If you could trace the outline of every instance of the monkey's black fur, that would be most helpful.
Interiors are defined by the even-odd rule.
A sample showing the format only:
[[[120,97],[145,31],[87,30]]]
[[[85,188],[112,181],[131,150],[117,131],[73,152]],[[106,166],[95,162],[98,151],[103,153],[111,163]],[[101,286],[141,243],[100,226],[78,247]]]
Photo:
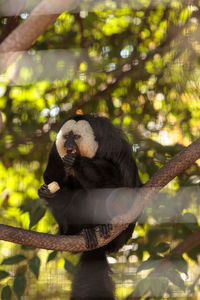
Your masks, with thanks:
[[[91,200],[91,195],[92,191],[100,189],[107,189],[123,187],[128,187],[132,188],[141,186],[136,164],[133,158],[131,147],[124,137],[121,131],[114,127],[107,118],[89,115],[77,115],[65,121],[66,122],[72,119],[76,121],[85,120],[89,123],[93,130],[98,146],[97,152],[93,158],[82,157],[84,156],[69,154],[61,160],[54,142],[50,153],[47,167],[44,174],[45,185],[40,188],[39,193],[40,197],[45,198],[59,226],[60,234],[73,235],[79,234],[83,230],[85,235],[87,247],[95,248],[97,243],[94,229],[95,223],[94,219],[95,199]],[[114,287],[110,275],[109,266],[106,259],[106,253],[118,251],[127,241],[131,237],[135,224],[130,224],[128,228],[106,246],[95,250],[84,252],[81,257],[77,273],[73,282],[71,299],[76,300],[86,299],[87,300],[110,300],[114,299],[113,291]],[[61,188],[57,193],[51,195],[46,185],[53,181],[57,181]],[[101,236],[108,237],[110,226],[101,224],[99,228]],[[69,168],[74,172],[69,173]],[[83,212],[87,209],[87,213]],[[102,206],[104,204],[102,199]]]

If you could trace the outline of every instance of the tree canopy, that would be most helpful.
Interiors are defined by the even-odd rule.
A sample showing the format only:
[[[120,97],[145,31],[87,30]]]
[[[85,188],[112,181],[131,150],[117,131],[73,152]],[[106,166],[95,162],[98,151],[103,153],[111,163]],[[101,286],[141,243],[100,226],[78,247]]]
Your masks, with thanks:
[[[144,183],[149,179],[167,162],[192,142],[199,138],[200,122],[200,87],[199,83],[200,63],[200,43],[199,39],[200,5],[199,1],[154,0],[122,1],[48,1],[8,1],[0,0],[0,7],[0,150],[0,223],[47,233],[57,233],[57,225],[42,201],[38,198],[37,191],[43,182],[42,175],[46,165],[49,151],[58,129],[63,120],[75,113],[97,113],[109,117],[115,125],[122,128],[133,148],[133,154],[136,159],[141,179]],[[200,246],[198,242],[199,236],[199,185],[200,179],[199,160],[180,174],[167,185],[144,211],[137,225],[132,240],[116,255],[109,258],[114,271],[113,275],[117,284],[116,295],[117,299],[144,297],[180,297],[199,296],[199,260]],[[31,299],[65,299],[70,289],[69,285],[78,260],[78,255],[35,249],[6,242],[0,242],[0,285],[2,299],[21,299],[25,294]],[[53,272],[60,275],[62,285],[53,275],[50,282],[47,277]]]

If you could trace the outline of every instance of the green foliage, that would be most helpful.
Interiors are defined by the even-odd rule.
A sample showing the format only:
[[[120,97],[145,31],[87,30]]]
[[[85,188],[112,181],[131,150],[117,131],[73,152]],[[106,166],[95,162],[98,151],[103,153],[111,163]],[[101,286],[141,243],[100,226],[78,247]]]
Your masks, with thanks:
[[[169,250],[170,249],[170,245],[171,244],[162,242],[158,244],[153,250],[154,251],[157,253],[158,252],[159,253],[163,253]]]
[[[161,276],[158,279],[158,277],[154,275],[155,276],[148,277],[140,281],[135,290],[134,293],[135,296],[141,296],[141,297],[147,293],[145,292],[151,292],[153,296],[153,297],[157,298],[158,297],[162,297],[162,296],[166,291],[168,287],[169,283],[167,279]]]
[[[39,199],[35,199],[33,200],[22,205],[21,205],[20,209],[24,212],[28,212],[29,213],[30,221],[29,227],[30,229],[40,221],[40,220],[44,215],[46,211],[45,206],[44,208],[43,202]]]
[[[23,295],[26,288],[26,279],[24,275],[25,274],[19,274],[15,277],[13,285],[13,289],[18,299],[19,300],[21,300],[21,298]]]
[[[187,274],[188,270],[188,265],[186,261],[181,254],[176,254],[178,253],[174,254],[170,257],[170,258],[171,261],[174,265],[177,270],[186,274]]]
[[[4,271],[0,271],[0,280],[4,279],[10,275],[8,272]]]
[[[51,252],[48,256],[47,261],[47,263],[55,259],[57,255],[58,252],[56,251]]]
[[[1,294],[1,300],[10,300],[12,295],[12,291],[10,287],[11,286],[6,285],[8,286],[3,287]]]
[[[176,270],[172,269],[171,269],[167,271],[165,275],[172,283],[179,287],[183,290],[185,290],[185,287],[184,282],[180,275]]]
[[[163,258],[157,255],[155,255],[151,256],[148,260],[142,262],[138,268],[137,272],[141,272],[139,271],[155,268],[161,261],[162,259]]]
[[[27,258],[23,255],[19,254],[20,255],[11,256],[3,260],[1,264],[4,265],[9,265],[18,264],[26,259]]]
[[[166,291],[168,287],[169,284],[167,279],[163,277],[162,276],[158,278],[158,277],[155,276],[154,278],[153,275],[150,279],[150,285],[152,293],[154,296],[155,297],[162,297],[162,296]]]
[[[92,113],[96,112],[109,117],[115,125],[123,129],[133,149],[142,181],[145,182],[168,161],[199,136],[200,124],[200,96],[199,75],[200,71],[199,17],[200,3],[196,1],[189,2],[169,0],[163,1],[140,0],[127,3],[110,1],[80,3],[80,11],[65,12],[39,37],[26,54],[19,58],[17,64],[0,77],[0,107],[3,124],[2,130],[0,125],[0,222],[18,227],[29,228],[42,232],[57,233],[57,227],[55,221],[37,194],[37,190],[43,183],[42,175],[46,166],[49,151],[56,138],[57,129],[64,119],[80,109],[85,113]],[[193,296],[199,297],[198,282],[200,245],[193,247],[191,243],[187,253],[170,255],[174,247],[188,238],[200,228],[199,208],[200,200],[199,186],[200,178],[199,161],[167,185],[144,211],[135,230],[134,236],[129,243],[130,250],[122,250],[114,257],[116,262],[112,266],[120,294],[118,299],[124,299],[126,295],[134,290],[135,294],[143,297],[174,298],[174,292],[182,297]],[[46,282],[42,283],[47,273],[55,274],[54,267],[61,275],[63,267],[67,272],[67,280],[71,280],[76,268],[77,257],[52,251],[48,255],[46,251],[2,242],[0,248],[1,270],[0,269],[1,299],[10,299],[14,294],[21,300],[26,288],[27,297],[40,298],[40,292],[46,293]],[[0,42],[4,39],[14,21],[22,23],[27,15],[21,15],[15,18],[7,17],[0,17]],[[55,290],[50,291],[49,298],[62,298],[61,286],[55,281]],[[164,264],[166,257],[170,264],[163,272],[159,273],[160,264]],[[29,286],[36,284],[34,295],[29,295]],[[126,264],[121,262],[121,256],[125,257]],[[66,300],[66,286],[62,291]],[[4,9],[7,1],[1,1]],[[35,4],[27,4],[27,9]],[[127,271],[129,266],[133,272]],[[22,264],[28,262],[28,267]]]
[[[41,262],[39,257],[38,256],[34,256],[29,262],[29,266],[31,270],[38,280],[40,270],[40,266]]]
[[[71,274],[74,274],[76,269],[76,267],[70,260],[66,259],[65,258],[65,263],[64,267],[67,272]]]

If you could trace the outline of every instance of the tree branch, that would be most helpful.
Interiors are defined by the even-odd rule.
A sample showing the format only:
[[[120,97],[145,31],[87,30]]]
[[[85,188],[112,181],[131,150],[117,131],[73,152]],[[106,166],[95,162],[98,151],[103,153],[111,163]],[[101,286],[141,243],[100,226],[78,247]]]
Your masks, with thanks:
[[[27,50],[38,37],[55,21],[59,14],[65,11],[65,10],[69,10],[73,8],[78,4],[79,0],[44,0],[35,8],[34,8],[29,17],[13,31],[10,34],[0,45],[0,60],[1,62],[0,67],[0,71],[4,72],[9,65],[20,55],[22,51]]]
[[[200,156],[200,138],[178,154],[155,174],[140,190],[136,196],[136,198],[129,212],[123,215],[115,217],[112,221],[113,225],[114,225],[109,238],[105,240],[99,236],[97,228],[98,247],[108,244],[112,240],[128,227],[128,225],[139,217],[145,207],[161,189],[163,187],[179,174],[192,165]],[[85,246],[85,242],[82,235],[76,236],[56,236],[43,233],[39,233],[28,230],[21,229],[1,224],[0,227],[0,239],[16,243],[40,248],[74,252],[85,251],[89,250]]]
[[[20,21],[20,17],[18,16],[10,16],[12,17],[8,17],[7,22],[7,23],[3,29],[2,33],[0,37],[0,43],[2,43],[5,38],[18,26]]]

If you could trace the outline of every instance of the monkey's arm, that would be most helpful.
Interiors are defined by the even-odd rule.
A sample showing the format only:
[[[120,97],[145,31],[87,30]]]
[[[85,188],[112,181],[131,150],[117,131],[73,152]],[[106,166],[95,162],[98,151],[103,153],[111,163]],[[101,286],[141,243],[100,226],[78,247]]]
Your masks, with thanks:
[[[119,171],[116,166],[113,165],[110,161],[103,159],[92,159],[85,157],[71,155],[67,155],[63,158],[63,162],[66,168],[70,166],[74,172],[75,177],[79,182],[83,188],[87,189],[100,188],[112,188],[122,186],[122,183],[120,177]]]
[[[47,185],[53,182],[53,181],[57,182],[61,187],[64,183],[65,177],[65,172],[63,163],[57,152],[56,147],[54,142],[49,157],[47,166],[43,176],[44,177],[44,181]]]
[[[66,176],[63,163],[57,152],[56,146],[55,143],[54,143],[50,152],[47,166],[43,176],[45,184],[42,185],[38,191],[39,196],[42,198],[50,198],[54,197],[54,193],[58,190],[64,185],[64,181],[66,180]]]

